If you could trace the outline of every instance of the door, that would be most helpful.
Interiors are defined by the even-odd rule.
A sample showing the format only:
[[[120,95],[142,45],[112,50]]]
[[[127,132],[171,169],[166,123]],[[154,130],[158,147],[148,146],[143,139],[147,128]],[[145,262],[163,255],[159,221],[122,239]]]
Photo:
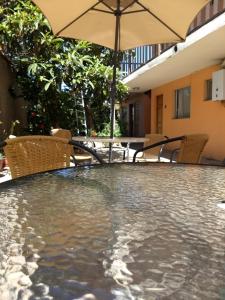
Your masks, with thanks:
[[[130,137],[134,136],[134,130],[135,114],[135,108],[134,104],[130,104],[129,107],[129,136],[132,136]]]
[[[163,128],[163,95],[159,95],[158,97],[157,95],[157,99],[156,114],[156,133],[162,134]]]

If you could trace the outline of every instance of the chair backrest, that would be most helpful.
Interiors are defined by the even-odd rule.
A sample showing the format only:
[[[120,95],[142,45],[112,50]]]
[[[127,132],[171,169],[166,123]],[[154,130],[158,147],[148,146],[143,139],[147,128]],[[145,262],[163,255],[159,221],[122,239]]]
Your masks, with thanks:
[[[66,139],[70,140],[72,139],[72,135],[70,130],[58,128],[54,128],[56,129],[52,129],[51,132],[52,136],[53,136]],[[71,155],[74,156],[74,147],[72,146],[70,146],[71,150]]]
[[[92,161],[93,157],[92,155],[83,149],[77,148],[75,145],[75,147],[75,149],[73,145],[70,146],[71,152],[70,154],[73,158],[73,160],[75,164],[84,163],[85,161],[89,163]],[[64,138],[70,141],[72,140],[72,135],[70,130],[58,128],[54,128],[56,129],[52,129],[51,132],[52,136],[58,137],[60,138]]]
[[[52,129],[51,132],[52,136],[54,136],[67,139],[71,140],[72,136],[71,131],[66,129],[56,128],[54,129]]]
[[[4,147],[4,151],[6,156],[11,173],[13,179],[14,178],[19,177],[36,173],[60,168],[69,167],[70,165],[71,145],[68,144],[68,140],[56,137],[50,136],[25,136],[12,139],[7,139]]]
[[[203,150],[208,140],[208,135],[204,134],[193,134],[189,135],[186,135],[181,141],[181,143],[178,155],[176,161],[179,163],[199,163]]]
[[[148,141],[144,142],[144,147],[151,145],[164,140],[167,138],[161,134],[156,134],[150,133],[152,134],[146,134],[145,137],[148,138]],[[146,158],[152,158],[154,156],[159,156],[160,152],[161,152],[162,146],[158,146],[147,150],[143,152],[143,157]]]

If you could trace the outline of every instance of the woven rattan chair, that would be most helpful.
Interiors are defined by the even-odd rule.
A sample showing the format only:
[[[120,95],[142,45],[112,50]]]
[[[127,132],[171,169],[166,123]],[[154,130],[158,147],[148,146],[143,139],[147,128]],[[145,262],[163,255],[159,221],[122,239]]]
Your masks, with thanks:
[[[4,148],[4,152],[6,156],[10,170],[12,178],[15,178],[27,175],[36,173],[60,168],[69,167],[70,163],[71,145],[68,144],[68,140],[60,138],[47,136],[25,136],[11,139],[7,139]]]
[[[71,147],[75,146],[75,147],[83,149],[93,155],[99,163],[105,163],[96,153],[84,146],[80,145],[73,141],[57,137],[49,136],[24,136],[22,137],[17,137],[12,139],[8,139],[0,145],[3,147],[8,163],[11,173],[12,178],[15,178],[36,173],[57,169],[71,166],[70,165]]]
[[[133,162],[135,162],[138,153],[141,152],[170,143],[174,142],[181,141],[179,149],[175,149],[172,154],[176,151],[177,152],[178,150],[178,153],[176,161],[178,163],[199,163],[201,158],[201,155],[208,140],[208,135],[204,134],[191,134],[193,135],[188,135],[171,138],[164,141],[159,142],[149,145],[148,146],[138,150],[134,153]],[[172,156],[170,162],[172,162]]]
[[[71,156],[72,156],[74,161],[77,165],[85,163],[91,163],[93,158],[92,156],[87,154],[88,153],[84,151],[79,149],[74,149],[73,145],[72,147],[71,145]],[[70,140],[72,139],[72,135],[70,130],[63,129],[59,128],[54,128],[56,129],[52,129],[51,132],[52,136],[63,138]]]
[[[179,150],[178,148],[178,153],[177,157],[176,162],[181,163],[199,163],[201,158],[201,155],[206,144],[208,140],[208,135],[204,134],[190,134],[192,135],[187,135],[181,140],[181,144]]]
[[[142,155],[138,157],[137,156],[137,161],[143,162],[146,161],[160,161],[160,158],[164,145],[160,145],[153,148],[147,149],[146,151],[142,152]],[[144,142],[144,148],[150,145],[163,141],[165,141],[168,137],[165,136],[161,134],[156,134],[152,133],[150,134],[146,134],[145,137],[148,138],[148,141]]]
[[[72,136],[71,131],[66,129],[56,128],[51,130],[51,135],[54,136],[61,138],[65,138],[66,139],[71,140]]]

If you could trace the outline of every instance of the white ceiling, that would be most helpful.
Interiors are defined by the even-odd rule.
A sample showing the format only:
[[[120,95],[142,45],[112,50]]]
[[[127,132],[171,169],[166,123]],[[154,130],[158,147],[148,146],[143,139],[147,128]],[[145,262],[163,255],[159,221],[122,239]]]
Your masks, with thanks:
[[[174,46],[156,58],[134,72],[123,80],[128,86],[131,92],[143,92],[160,86],[174,80],[181,78],[194,72],[215,64],[220,64],[225,58],[225,12],[223,14],[193,33],[187,37],[185,42],[177,44],[178,51],[175,53]]]

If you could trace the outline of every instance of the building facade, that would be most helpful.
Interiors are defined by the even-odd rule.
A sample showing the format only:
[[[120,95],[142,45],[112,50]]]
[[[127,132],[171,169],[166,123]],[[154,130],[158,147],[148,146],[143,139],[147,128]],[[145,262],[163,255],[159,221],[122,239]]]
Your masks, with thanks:
[[[123,81],[128,84],[130,91],[130,95],[124,105],[123,109],[127,111],[126,115],[128,124],[127,131],[130,135],[142,136],[148,133],[162,133],[170,137],[186,134],[199,133],[207,133],[209,136],[209,141],[204,151],[204,156],[214,159],[225,160],[225,95],[218,100],[213,92],[213,87],[220,81],[225,94],[225,61],[225,0],[218,0],[212,1],[201,11],[190,26],[189,33],[185,42],[174,45],[164,45],[165,49],[160,45],[154,46],[158,49],[158,54],[127,76]],[[218,74],[221,75],[218,80]]]

